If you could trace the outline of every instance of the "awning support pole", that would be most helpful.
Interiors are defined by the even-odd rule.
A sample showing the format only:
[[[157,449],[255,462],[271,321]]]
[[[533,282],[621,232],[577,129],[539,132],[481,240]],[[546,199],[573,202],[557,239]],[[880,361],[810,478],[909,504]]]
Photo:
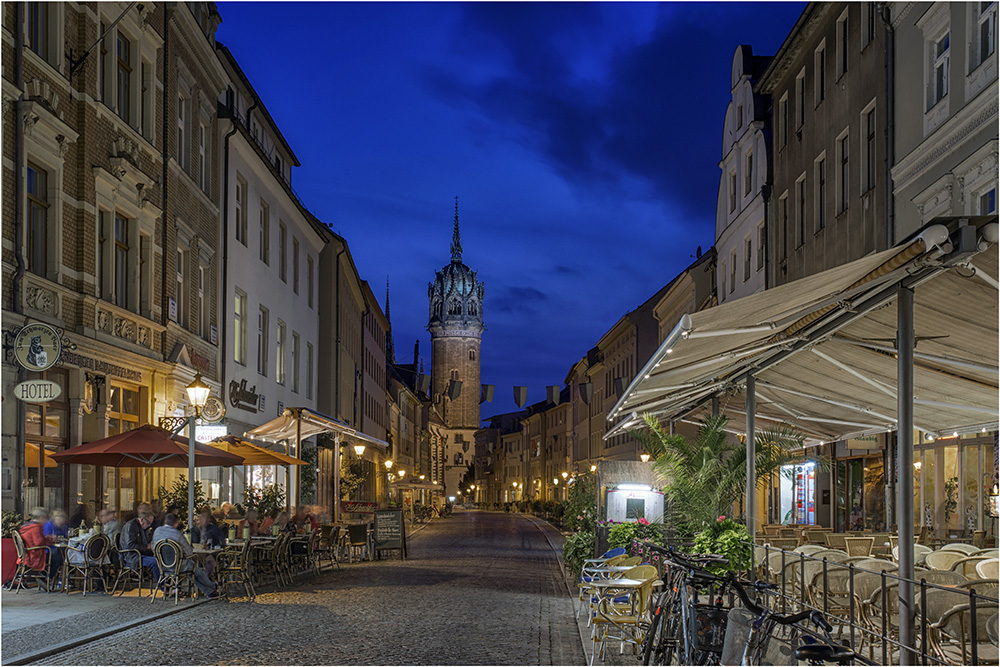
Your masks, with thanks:
[[[340,521],[340,480],[341,476],[340,472],[341,460],[340,450],[342,439],[341,433],[337,432],[334,437],[335,443],[333,458],[333,497],[332,501],[333,509],[332,514],[334,524]]]
[[[300,502],[300,466],[296,464],[294,473],[295,489],[295,500],[294,507],[297,512]],[[296,419],[296,439],[295,456],[300,459],[302,458],[301,449],[301,418]]]
[[[755,449],[755,377],[749,373],[746,380],[746,488],[746,522],[751,544],[755,544],[755,494],[756,488]],[[751,580],[755,580],[754,552],[751,548],[750,574]],[[717,414],[718,404],[717,395],[713,395],[713,414]]]
[[[900,581],[898,591],[899,611],[900,665],[916,664],[914,615],[914,595],[912,581],[914,575],[913,452],[914,330],[913,312],[914,293],[912,288],[901,285],[898,290],[897,309],[897,400],[898,426],[897,430],[898,452],[897,514],[898,526],[898,560]]]
[[[719,412],[719,399],[717,393],[713,393],[711,399],[711,412],[713,417],[718,416]]]

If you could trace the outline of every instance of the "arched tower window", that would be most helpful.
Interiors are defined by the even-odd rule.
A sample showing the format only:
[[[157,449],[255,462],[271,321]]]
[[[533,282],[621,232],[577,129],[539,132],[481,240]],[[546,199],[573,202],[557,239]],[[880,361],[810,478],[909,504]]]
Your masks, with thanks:
[[[458,370],[452,370],[450,374],[450,379],[454,380],[458,380],[459,379],[459,375]]]
[[[475,361],[476,359],[476,353],[474,349],[470,349],[469,352],[469,360],[471,361]]]
[[[452,299],[449,305],[449,315],[459,315],[462,313],[462,309],[461,302],[456,299]]]
[[[478,314],[477,304],[473,301],[471,301],[468,306],[469,314],[474,316]]]
[[[436,301],[434,305],[434,311],[435,315],[440,316],[442,315],[443,309],[443,305],[441,301]]]

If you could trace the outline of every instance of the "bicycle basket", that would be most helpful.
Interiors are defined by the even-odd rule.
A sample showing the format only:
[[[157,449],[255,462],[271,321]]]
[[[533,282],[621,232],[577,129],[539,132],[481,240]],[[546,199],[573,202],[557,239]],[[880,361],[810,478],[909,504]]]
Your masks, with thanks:
[[[694,612],[689,618],[693,625],[691,634],[694,638],[694,646],[696,650],[712,652],[718,654],[723,650],[723,641],[726,633],[727,617],[729,609],[708,604],[696,604],[694,608]]]

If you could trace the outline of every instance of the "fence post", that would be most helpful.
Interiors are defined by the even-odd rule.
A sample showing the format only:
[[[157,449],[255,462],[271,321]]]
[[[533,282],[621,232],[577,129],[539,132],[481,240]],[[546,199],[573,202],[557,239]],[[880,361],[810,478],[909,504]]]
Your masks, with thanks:
[[[828,561],[825,556],[822,563],[823,571],[823,611],[825,615],[828,614]]]
[[[881,628],[882,650],[882,665],[888,665],[887,628],[887,618],[888,614],[887,601],[887,580],[884,568],[881,572]]]
[[[855,608],[854,585],[855,568],[853,562],[849,566],[849,608],[850,630],[850,636],[851,648],[855,649]]]
[[[970,601],[970,635],[972,656],[970,665],[978,665],[978,638],[977,615],[976,592],[974,588],[969,591]]]
[[[800,601],[803,606],[805,606],[805,574],[804,570],[805,560],[805,554],[800,552],[800,572],[799,576],[800,588]]]
[[[920,616],[921,638],[921,665],[927,665],[927,619],[926,580],[922,578],[920,581],[920,602],[921,612]]]

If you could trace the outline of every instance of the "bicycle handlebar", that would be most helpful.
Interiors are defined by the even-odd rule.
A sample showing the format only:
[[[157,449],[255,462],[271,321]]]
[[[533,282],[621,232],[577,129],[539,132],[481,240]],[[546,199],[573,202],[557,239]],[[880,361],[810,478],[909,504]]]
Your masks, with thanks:
[[[754,602],[750,599],[741,583],[732,573],[728,573],[726,579],[747,610],[758,616],[763,615],[767,610]],[[790,625],[798,623],[810,618],[816,623],[816,619],[812,615],[817,612],[809,611],[805,611],[794,614],[786,615],[774,613],[769,613],[768,619],[782,625]],[[825,624],[825,619],[820,618]]]

